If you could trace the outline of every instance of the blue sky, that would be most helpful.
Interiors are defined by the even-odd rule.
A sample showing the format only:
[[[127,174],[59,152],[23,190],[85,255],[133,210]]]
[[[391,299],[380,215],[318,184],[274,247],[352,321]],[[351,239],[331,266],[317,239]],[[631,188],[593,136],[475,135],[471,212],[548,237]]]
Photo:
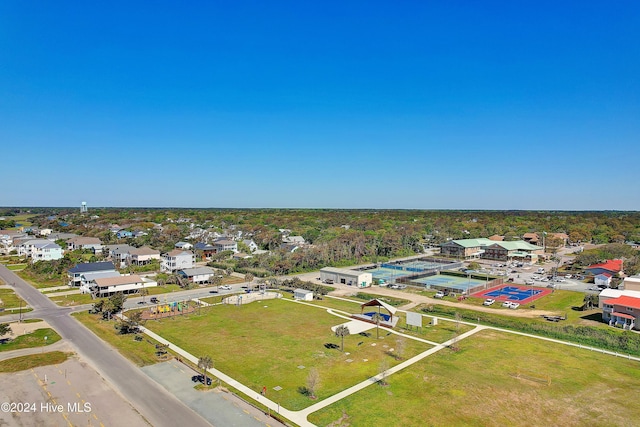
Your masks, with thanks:
[[[0,193],[0,206],[78,206],[83,199],[91,206],[190,207],[293,207],[346,208],[640,210],[640,167],[640,2],[572,2],[355,2],[145,2],[26,2],[9,0],[0,3],[0,132],[3,178]]]

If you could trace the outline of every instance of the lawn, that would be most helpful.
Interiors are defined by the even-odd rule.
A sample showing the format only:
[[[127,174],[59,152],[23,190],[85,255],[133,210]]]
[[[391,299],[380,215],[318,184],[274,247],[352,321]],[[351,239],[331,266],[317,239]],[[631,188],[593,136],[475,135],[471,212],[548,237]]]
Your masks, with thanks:
[[[101,319],[102,316],[85,312],[74,313],[73,316],[87,327],[103,340],[119,349],[120,353],[139,366],[144,366],[157,363],[162,360],[156,354],[155,341],[145,336],[142,341],[136,341],[133,334],[125,335],[119,335],[114,327],[116,320],[106,321]]]
[[[58,305],[65,307],[70,306],[74,306],[86,304],[90,304],[96,302],[97,300],[92,298],[91,294],[70,294],[72,295],[56,296],[50,297],[53,302]]]
[[[20,307],[20,302],[22,302],[22,306],[26,307],[27,304],[11,289],[6,288],[2,288],[0,291],[0,307],[7,309],[9,308]]]
[[[339,350],[340,341],[329,328],[342,323],[343,319],[328,314],[324,308],[316,308],[281,300],[267,300],[237,307],[222,305],[203,309],[202,314],[147,322],[146,327],[198,357],[208,355],[214,360],[214,367],[218,369],[257,391],[266,385],[269,397],[288,409],[299,410],[315,402],[299,392],[299,387],[305,387],[310,368],[317,368],[321,383],[317,390],[318,399],[325,398],[378,373],[382,360],[392,366],[398,363],[390,349],[398,346],[395,336],[381,329],[380,340],[376,339],[375,330],[369,331],[371,336],[354,335],[345,337],[345,354]],[[404,357],[409,357],[428,349],[428,345],[412,340],[404,339]],[[279,392],[272,389],[277,386],[283,387]]]
[[[14,271],[19,271],[24,269],[25,267],[26,269],[27,264],[11,264],[6,266],[9,270]]]
[[[37,289],[60,286],[68,284],[67,282],[58,277],[48,279],[44,279],[40,277],[36,278],[36,277],[26,270],[21,270],[16,272],[17,275]]]
[[[39,347],[53,344],[62,338],[51,328],[41,328],[43,329],[38,329],[29,334],[19,336],[4,344],[0,344],[0,352],[26,348]],[[44,337],[48,337],[45,342]],[[4,339],[7,339],[5,335]]]
[[[18,357],[1,361],[0,362],[0,372],[4,373],[9,372],[15,372],[35,368],[40,366],[44,366],[63,363],[72,354],[58,351],[51,352]]]
[[[374,385],[311,415],[308,420],[322,427],[346,415],[350,425],[389,425],[542,426],[562,424],[567,426],[632,425],[640,418],[640,407],[622,396],[636,396],[640,391],[640,374],[637,362],[543,341],[494,331],[484,331],[460,342],[460,350],[455,352],[445,349],[388,378],[389,385],[385,387]]]

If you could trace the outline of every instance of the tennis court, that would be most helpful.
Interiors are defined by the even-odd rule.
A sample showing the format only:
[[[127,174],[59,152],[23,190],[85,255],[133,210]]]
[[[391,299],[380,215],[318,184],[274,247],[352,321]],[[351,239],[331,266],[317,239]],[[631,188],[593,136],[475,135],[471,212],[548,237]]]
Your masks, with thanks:
[[[388,284],[395,284],[395,280],[401,277],[404,277],[413,273],[407,271],[382,267],[379,267],[374,269],[366,270],[366,272],[371,273],[373,278]]]
[[[474,297],[483,298],[492,298],[501,301],[508,301],[517,302],[523,304],[527,304],[553,292],[549,289],[545,288],[529,287],[510,284],[508,285],[503,285],[473,294]]]
[[[424,286],[428,288],[445,289],[461,293],[466,293],[480,286],[484,286],[486,283],[485,281],[463,277],[444,275],[436,275],[417,279],[411,281],[412,283]]]

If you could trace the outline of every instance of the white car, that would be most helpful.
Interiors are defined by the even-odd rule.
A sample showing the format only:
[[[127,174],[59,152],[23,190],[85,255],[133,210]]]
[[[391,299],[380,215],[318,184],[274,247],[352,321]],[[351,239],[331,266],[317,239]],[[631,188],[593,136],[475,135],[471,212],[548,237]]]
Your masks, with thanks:
[[[511,306],[511,302],[509,301],[505,301],[504,303],[503,301],[502,307],[510,308],[509,307]]]
[[[230,285],[221,285],[219,288],[222,290],[230,290],[232,289]]]
[[[566,273],[565,278],[570,279],[572,278],[572,275],[571,274],[567,274]]]
[[[485,302],[484,300],[483,305],[488,306],[489,306],[495,303],[495,299],[492,299],[488,298],[490,299],[485,299]]]
[[[434,295],[434,298],[443,298],[445,296],[444,293],[445,292],[439,291]]]
[[[517,309],[520,305],[519,303],[515,302],[511,302],[509,306],[510,309]]]

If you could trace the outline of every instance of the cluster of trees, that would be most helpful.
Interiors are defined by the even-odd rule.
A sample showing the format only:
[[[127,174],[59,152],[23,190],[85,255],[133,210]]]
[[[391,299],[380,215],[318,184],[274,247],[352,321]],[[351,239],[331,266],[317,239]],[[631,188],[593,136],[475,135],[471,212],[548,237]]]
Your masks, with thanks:
[[[269,287],[275,289],[286,289],[290,290],[299,289],[305,289],[314,292],[314,295],[325,295],[334,290],[335,288],[311,282],[302,281],[297,277],[293,277],[295,278],[280,280],[275,278],[263,279],[258,279],[258,283],[264,283]]]
[[[162,251],[170,250],[176,242],[183,239],[196,227],[212,232],[236,234],[241,231],[243,237],[252,238],[261,248],[271,250],[270,254],[238,261],[234,266],[236,270],[261,275],[265,272],[278,275],[307,271],[329,265],[340,266],[369,262],[380,262],[391,258],[423,252],[423,244],[439,244],[451,239],[486,237],[494,234],[505,235],[507,240],[519,239],[526,232],[566,232],[572,242],[621,243],[628,241],[640,241],[640,212],[468,211],[357,210],[265,209],[258,210],[212,209],[97,209],[92,211],[97,217],[82,215],[76,210],[51,209],[31,219],[36,225],[100,238],[106,243],[126,243],[137,247],[147,245]],[[279,230],[287,228],[294,235],[302,235],[313,247],[299,249],[292,253],[281,250],[282,234]],[[117,239],[109,230],[109,225],[115,223],[124,225],[133,230],[144,230],[148,235],[133,239]],[[216,261],[224,262],[228,254],[218,254]],[[58,222],[61,218],[70,225],[61,229]],[[48,219],[53,212],[59,215],[53,220]],[[548,246],[554,246],[550,236]]]
[[[113,295],[105,299],[101,299],[94,303],[93,307],[90,311],[95,314],[101,313],[104,320],[108,320],[112,318],[112,316],[122,311],[127,298],[127,296],[120,292],[118,292]]]
[[[634,275],[640,273],[640,252],[626,244],[620,243],[616,243],[614,244],[610,244],[584,251],[576,257],[575,262],[582,266],[586,266],[606,261],[612,259],[620,259],[624,260],[623,264],[623,268],[626,275]]]

